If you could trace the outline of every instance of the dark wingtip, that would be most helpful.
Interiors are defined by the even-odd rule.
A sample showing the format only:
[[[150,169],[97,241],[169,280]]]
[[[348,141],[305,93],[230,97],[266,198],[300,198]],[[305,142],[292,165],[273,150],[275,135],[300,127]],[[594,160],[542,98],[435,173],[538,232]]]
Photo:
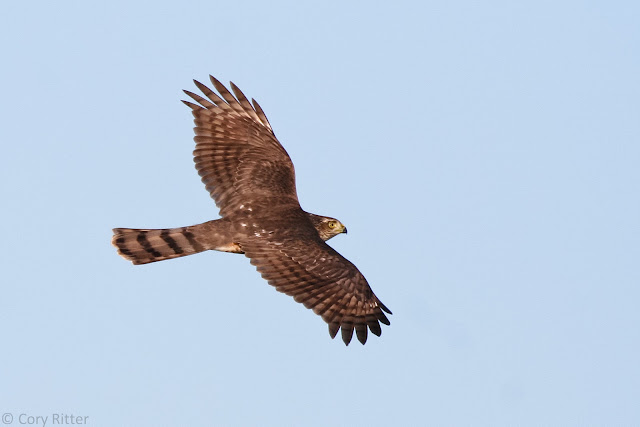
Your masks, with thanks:
[[[393,314],[382,302],[378,301],[379,304],[382,310],[389,314]]]
[[[367,340],[367,326],[363,324],[362,326],[356,327],[356,333],[357,337],[361,344],[365,344]]]
[[[377,311],[375,314],[376,317],[378,321],[386,325],[390,325],[390,321],[388,319],[382,311]]]
[[[332,339],[334,339],[336,336],[339,329],[339,324],[336,323],[332,323],[328,325],[329,329],[329,333]]]
[[[226,89],[222,83],[212,75],[209,75],[210,80],[212,84],[216,87],[216,89],[220,90],[219,87],[221,86]]]
[[[342,333],[342,338],[346,346],[347,345],[348,346],[351,341],[353,334],[353,326],[349,326],[345,327],[345,325],[342,325],[341,329]]]
[[[373,334],[379,337],[381,336],[382,331],[379,324],[377,320],[376,319],[375,326],[372,325],[374,324],[369,324],[369,328]]]
[[[180,101],[182,102],[186,105],[193,110],[203,109],[200,106],[188,101],[182,100]]]

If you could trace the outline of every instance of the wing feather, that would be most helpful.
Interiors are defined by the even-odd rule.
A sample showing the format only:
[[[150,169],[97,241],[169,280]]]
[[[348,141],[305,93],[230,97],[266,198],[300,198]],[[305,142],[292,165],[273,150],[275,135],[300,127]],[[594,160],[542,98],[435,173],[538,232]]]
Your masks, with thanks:
[[[261,121],[251,104],[246,97],[242,91],[232,82],[229,83],[237,99],[245,112],[246,112],[257,122],[261,122]]]
[[[220,82],[214,77],[210,75],[210,80],[211,82],[222,97],[231,108],[241,115],[248,114],[244,109],[229,90]]]
[[[229,112],[233,110],[228,104],[213,91],[205,85],[198,81],[194,79],[194,83],[203,93],[208,98],[217,106],[224,111]]]
[[[261,107],[256,100],[252,98],[252,103],[256,112],[258,115],[262,123],[270,129],[272,129],[270,124],[264,112]]]

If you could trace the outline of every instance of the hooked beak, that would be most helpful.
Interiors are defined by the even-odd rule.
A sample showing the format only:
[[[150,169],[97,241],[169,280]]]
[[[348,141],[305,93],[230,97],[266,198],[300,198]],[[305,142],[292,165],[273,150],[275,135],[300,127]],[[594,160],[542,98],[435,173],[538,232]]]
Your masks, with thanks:
[[[345,234],[347,234],[347,228],[345,227],[343,227],[343,231],[341,231]]]

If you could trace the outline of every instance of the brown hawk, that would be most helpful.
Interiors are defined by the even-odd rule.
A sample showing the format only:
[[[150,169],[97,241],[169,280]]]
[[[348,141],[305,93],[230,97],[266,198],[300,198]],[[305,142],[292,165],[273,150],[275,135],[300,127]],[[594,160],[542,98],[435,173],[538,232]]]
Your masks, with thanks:
[[[284,148],[277,139],[261,107],[252,98],[253,106],[235,85],[230,83],[235,96],[211,75],[210,80],[220,96],[198,81],[193,81],[208,99],[188,91],[183,91],[197,103],[182,101],[192,110],[196,127],[194,159],[199,175],[218,207],[222,218],[191,226],[168,229],[137,229],[115,228],[112,242],[120,255],[136,264],[145,264],[211,250],[245,254],[265,279],[279,291],[291,296],[328,322],[330,335],[333,339],[340,328],[344,343],[349,345],[355,328],[358,340],[364,345],[369,330],[377,336],[381,335],[380,323],[391,324],[383,312],[391,313],[372,291],[365,278],[354,265],[324,242],[348,229],[335,218],[312,214],[302,210],[297,197],[293,164]]]

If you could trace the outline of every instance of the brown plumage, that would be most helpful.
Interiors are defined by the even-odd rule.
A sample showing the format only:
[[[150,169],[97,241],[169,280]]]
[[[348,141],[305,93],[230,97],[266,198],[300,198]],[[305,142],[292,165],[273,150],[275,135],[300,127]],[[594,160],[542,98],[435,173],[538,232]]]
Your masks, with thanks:
[[[251,103],[232,82],[231,87],[235,96],[217,80],[209,76],[219,95],[201,83],[194,81],[206,98],[191,92],[184,92],[197,103],[183,101],[193,111],[195,126],[194,162],[205,186],[218,207],[222,218],[193,226],[160,230],[115,228],[112,241],[120,255],[138,265],[213,250],[245,254],[265,279],[279,291],[288,294],[327,321],[332,339],[340,329],[343,341],[348,345],[355,330],[358,340],[364,345],[369,331],[380,337],[380,323],[390,324],[384,312],[391,313],[373,293],[366,280],[356,267],[324,242],[329,239],[348,230],[335,218],[306,213],[300,206],[296,192],[294,167],[287,153],[275,136],[265,114],[254,99]]]

